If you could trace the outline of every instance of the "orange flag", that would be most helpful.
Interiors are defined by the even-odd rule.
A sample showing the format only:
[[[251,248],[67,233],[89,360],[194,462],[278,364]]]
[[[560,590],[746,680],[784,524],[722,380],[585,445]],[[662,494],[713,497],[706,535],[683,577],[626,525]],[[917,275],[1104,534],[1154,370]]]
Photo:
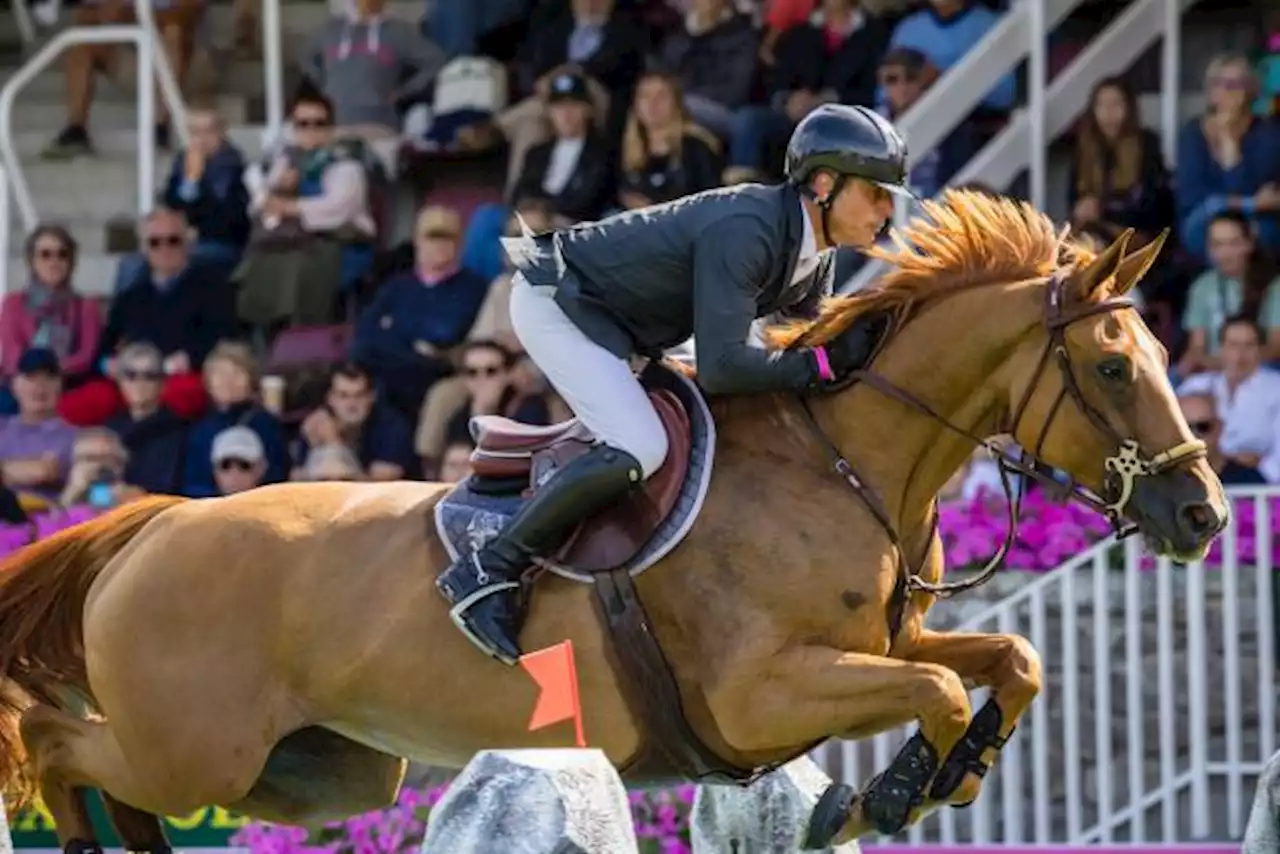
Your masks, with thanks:
[[[575,743],[577,747],[586,747],[572,641],[566,640],[559,644],[524,655],[519,659],[519,663],[539,686],[540,692],[528,726],[529,731],[537,730],[561,721],[573,719],[575,727]]]

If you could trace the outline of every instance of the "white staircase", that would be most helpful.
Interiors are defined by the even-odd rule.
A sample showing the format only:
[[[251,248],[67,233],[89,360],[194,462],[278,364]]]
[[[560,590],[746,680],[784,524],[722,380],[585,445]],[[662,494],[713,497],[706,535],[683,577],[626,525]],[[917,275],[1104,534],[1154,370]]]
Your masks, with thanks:
[[[1160,119],[1167,154],[1170,158],[1180,119],[1178,81],[1181,15],[1197,0],[1130,0],[1129,5],[1038,95],[1033,82],[1031,104],[1015,112],[1007,126],[949,181],[952,186],[977,181],[1003,190],[1038,156],[1041,182],[1045,181],[1047,146],[1068,129],[1086,106],[1091,89],[1100,80],[1128,69],[1167,30],[1174,36],[1166,46],[1164,77],[1176,83],[1160,94]],[[928,152],[942,141],[1005,72],[1017,65],[1031,50],[1032,5],[1043,3],[1045,29],[1039,30],[1041,40],[1047,40],[1049,30],[1066,17],[1077,4],[1071,0],[1019,0],[998,26],[925,94],[900,122],[914,158]],[[869,263],[843,287],[847,291],[859,290],[883,271],[882,263]],[[1033,174],[1033,201],[1044,208],[1043,189]]]

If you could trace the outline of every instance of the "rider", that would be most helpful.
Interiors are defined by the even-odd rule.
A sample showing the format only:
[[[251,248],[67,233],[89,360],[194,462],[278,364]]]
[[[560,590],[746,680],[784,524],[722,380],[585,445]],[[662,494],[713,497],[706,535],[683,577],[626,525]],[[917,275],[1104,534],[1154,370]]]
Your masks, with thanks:
[[[450,616],[476,645],[504,663],[513,664],[521,654],[517,641],[524,605],[519,579],[534,557],[545,557],[581,520],[625,496],[661,467],[668,451],[665,429],[627,360],[634,354],[654,357],[694,335],[699,383],[706,392],[719,394],[792,390],[817,391],[836,383],[866,359],[874,342],[858,327],[821,348],[771,353],[747,343],[751,326],[758,317],[815,302],[830,289],[820,253],[835,246],[870,246],[892,217],[894,194],[908,196],[905,142],[889,122],[864,107],[831,104],[814,109],[793,131],[786,155],[786,182],[780,186],[744,185],[718,189],[524,240],[510,251],[517,270],[509,309],[515,332],[532,360],[599,442],[545,482],[498,535],[475,554],[464,555],[438,578],[437,587],[453,606]]]

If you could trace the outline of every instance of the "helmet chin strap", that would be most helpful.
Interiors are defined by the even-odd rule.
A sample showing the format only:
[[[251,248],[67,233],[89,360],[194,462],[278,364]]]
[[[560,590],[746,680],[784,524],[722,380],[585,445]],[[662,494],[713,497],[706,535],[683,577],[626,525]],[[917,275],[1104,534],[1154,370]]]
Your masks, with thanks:
[[[830,232],[830,218],[833,205],[835,200],[847,183],[849,176],[845,175],[837,175],[835,179],[830,193],[823,199],[818,199],[815,192],[811,186],[805,185],[800,188],[801,192],[818,206],[821,213],[820,221],[823,239],[829,248],[837,245]]]

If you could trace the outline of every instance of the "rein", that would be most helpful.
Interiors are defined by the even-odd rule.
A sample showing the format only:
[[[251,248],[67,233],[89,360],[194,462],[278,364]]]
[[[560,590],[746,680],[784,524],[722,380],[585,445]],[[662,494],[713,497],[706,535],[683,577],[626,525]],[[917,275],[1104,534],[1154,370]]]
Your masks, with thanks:
[[[988,582],[1002,565],[1016,536],[1023,492],[1015,492],[1009,473],[1017,473],[1039,482],[1064,497],[1082,504],[1107,517],[1118,539],[1128,537],[1139,529],[1123,519],[1138,477],[1157,475],[1186,461],[1206,456],[1207,447],[1202,440],[1189,440],[1149,457],[1144,457],[1137,439],[1123,437],[1092,404],[1087,401],[1076,379],[1065,337],[1067,327],[1085,318],[1135,306],[1128,297],[1113,297],[1068,313],[1063,310],[1066,275],[1061,270],[1047,280],[1044,322],[1048,337],[1032,379],[1016,408],[1008,433],[1014,436],[1053,356],[1062,378],[1062,387],[1050,409],[1031,453],[1022,450],[1016,457],[992,441],[959,426],[917,396],[867,369],[852,371],[843,386],[860,382],[924,415],[978,447],[984,447],[997,463],[1007,507],[1006,535],[996,553],[975,577],[957,582],[928,582],[919,575],[928,554],[927,545],[914,572],[907,560],[899,534],[879,495],[859,476],[853,466],[819,424],[806,397],[800,397],[800,405],[812,432],[827,449],[834,470],[848,485],[886,533],[895,551],[899,574],[897,591],[923,592],[945,599]],[[1060,407],[1069,396],[1079,409],[1102,434],[1114,441],[1118,450],[1104,461],[1106,477],[1105,491],[1113,496],[1111,500],[1088,489],[1071,477],[1065,485],[1046,472],[1051,468],[1040,460],[1043,445]],[[938,513],[934,502],[929,540],[936,534]]]

